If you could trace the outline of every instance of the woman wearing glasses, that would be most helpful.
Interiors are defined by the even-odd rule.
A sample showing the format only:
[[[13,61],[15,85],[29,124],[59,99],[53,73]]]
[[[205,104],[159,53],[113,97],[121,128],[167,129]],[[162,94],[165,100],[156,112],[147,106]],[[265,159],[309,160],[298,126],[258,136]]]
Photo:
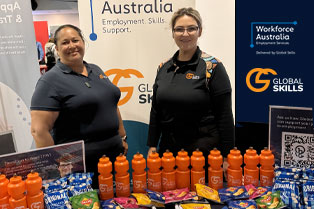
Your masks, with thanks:
[[[217,59],[207,55],[201,51],[197,44],[198,39],[202,33],[202,21],[199,12],[191,8],[183,8],[175,12],[171,20],[172,34],[175,42],[179,49],[174,56],[164,63],[160,64],[153,88],[154,92],[150,116],[149,132],[147,144],[149,147],[149,153],[156,151],[159,143],[159,151],[160,155],[168,149],[175,154],[183,148],[191,155],[194,150],[199,148],[207,159],[209,151],[215,147],[219,148],[225,158],[234,145],[234,130],[233,117],[231,105],[231,87],[229,79],[223,64]],[[208,76],[205,75],[208,69]]]

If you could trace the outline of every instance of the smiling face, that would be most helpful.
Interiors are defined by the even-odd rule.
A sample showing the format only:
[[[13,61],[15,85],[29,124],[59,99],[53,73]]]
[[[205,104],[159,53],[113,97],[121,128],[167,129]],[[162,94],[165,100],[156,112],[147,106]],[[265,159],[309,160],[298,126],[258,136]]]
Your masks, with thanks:
[[[197,41],[200,36],[201,36],[202,28],[199,28],[196,20],[192,17],[187,15],[183,15],[183,16],[177,18],[173,29],[173,37],[175,42],[181,51],[195,51],[197,47]],[[183,32],[182,28],[183,29],[185,30]]]
[[[60,59],[60,61],[64,63],[65,64],[69,64],[69,65],[73,64],[77,64],[79,62],[83,62],[83,58],[85,53],[85,45],[84,41],[77,31],[74,29],[70,27],[66,27],[62,29],[61,29],[58,33],[56,48],[58,52]]]

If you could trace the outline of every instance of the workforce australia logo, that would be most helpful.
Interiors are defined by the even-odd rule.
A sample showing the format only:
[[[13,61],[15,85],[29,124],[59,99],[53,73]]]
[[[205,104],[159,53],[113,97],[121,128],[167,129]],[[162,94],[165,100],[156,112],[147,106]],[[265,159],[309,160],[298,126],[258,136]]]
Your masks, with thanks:
[[[255,68],[251,70],[247,74],[246,78],[246,82],[247,86],[251,91],[256,92],[263,92],[269,88],[271,82],[272,80],[273,87],[272,85],[273,92],[302,92],[303,90],[303,84],[301,80],[301,78],[277,78],[276,76],[278,75],[276,71],[272,69],[268,68]]]
[[[115,75],[112,81],[113,84],[117,86],[119,81],[122,77],[125,78],[131,78],[131,75],[134,75],[138,78],[144,78],[144,77],[141,72],[138,71],[134,69],[111,69],[105,72],[105,73],[108,77],[111,75]],[[124,98],[120,99],[119,103],[117,104],[120,106],[128,102],[132,96],[133,95],[134,87],[130,86],[127,87],[119,87],[119,88],[122,94],[124,91],[126,94]]]

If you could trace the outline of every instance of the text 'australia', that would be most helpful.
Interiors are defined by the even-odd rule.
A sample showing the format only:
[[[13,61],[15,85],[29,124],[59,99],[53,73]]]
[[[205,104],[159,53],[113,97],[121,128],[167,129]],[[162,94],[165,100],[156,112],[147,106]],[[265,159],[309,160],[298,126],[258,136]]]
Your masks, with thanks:
[[[110,13],[111,14],[127,14],[132,13],[136,14],[147,13],[164,13],[162,12],[168,13],[173,12],[172,3],[163,3],[162,0],[155,0],[151,3],[145,3],[147,4],[137,3],[133,2],[129,4],[111,4],[107,1],[105,1],[102,11],[102,15],[106,12]]]

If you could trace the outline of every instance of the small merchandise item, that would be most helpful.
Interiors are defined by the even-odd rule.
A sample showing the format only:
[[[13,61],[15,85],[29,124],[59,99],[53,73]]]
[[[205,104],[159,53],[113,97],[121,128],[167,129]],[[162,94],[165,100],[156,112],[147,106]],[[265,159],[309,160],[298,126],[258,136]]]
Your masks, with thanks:
[[[227,157],[228,162],[229,166],[228,165],[227,173],[228,187],[242,186],[242,168],[241,166],[243,162],[243,158],[241,154],[241,151],[236,148],[238,147],[234,147],[230,152]]]
[[[114,197],[113,184],[112,165],[112,163],[108,157],[104,155],[100,158],[97,167],[98,165],[98,170],[99,174],[98,178],[99,186],[100,199],[103,200],[105,200],[110,199]]]
[[[69,197],[70,197],[81,194],[86,192],[93,191],[93,190],[90,184],[82,183],[84,184],[71,186],[69,185],[67,188],[68,193]]]
[[[228,205],[229,209],[243,209],[241,208],[250,209],[257,209],[257,206],[254,200],[239,200],[237,201],[232,201],[228,202]]]
[[[11,196],[9,199],[10,208],[14,208],[25,209],[27,208],[27,202],[25,194],[26,189],[25,182],[23,181],[21,176],[13,175],[15,176],[11,177],[7,186],[7,191],[10,196]]]
[[[147,188],[147,177],[145,169],[146,169],[146,161],[142,154],[141,155],[138,151],[133,157],[132,162],[132,167],[133,171],[132,175],[133,179],[133,192],[136,193],[145,193],[145,189]]]
[[[114,200],[120,207],[125,208],[139,208],[139,207],[137,203],[135,198],[125,197],[117,197],[119,198],[114,198]]]
[[[6,209],[10,207],[9,204],[9,199],[10,197],[7,191],[7,186],[9,182],[9,181],[4,174],[0,174],[0,208]]]
[[[160,192],[162,191],[161,176],[161,169],[160,171],[161,163],[161,159],[156,151],[152,151],[154,152],[150,153],[147,159],[147,165],[148,169],[147,176],[147,187],[148,189],[153,191]]]
[[[207,186],[200,184],[195,184],[196,188],[197,195],[199,196],[215,202],[220,203],[221,203],[219,195],[217,190],[211,188]]]
[[[304,200],[306,208],[313,208],[314,206],[314,182],[312,181],[305,181],[302,186],[303,193],[304,197]]]
[[[60,191],[56,191],[49,193],[45,193],[44,196],[45,205],[47,209],[70,209],[72,208],[66,190],[58,190]]]
[[[150,207],[152,206],[152,202],[149,197],[145,194],[141,193],[132,193],[131,195],[136,199],[137,203],[139,206]]]
[[[66,188],[67,184],[67,179],[68,178],[65,177],[61,178],[57,180],[53,181],[43,185],[43,189],[44,193],[50,193],[52,192],[61,190]]]
[[[209,155],[208,156],[208,164],[210,165],[208,169],[208,186],[216,190],[224,188],[223,187],[223,171],[222,166],[223,162],[223,158],[220,151],[215,148],[212,150],[211,150]]]
[[[261,149],[260,160],[260,182],[261,186],[272,186],[274,178],[274,168],[273,166],[275,162],[273,153],[272,152],[268,147],[265,147],[262,151]]]
[[[128,172],[129,168],[129,163],[125,156],[121,153],[120,155],[116,157],[116,159],[114,163],[114,167],[116,172],[115,176],[116,192],[116,196],[119,197],[129,197],[130,195],[130,176]]]
[[[179,202],[181,201],[193,199],[193,197],[190,193],[188,188],[182,188],[184,189],[179,189],[168,191],[162,192],[165,198],[165,204]]]
[[[44,197],[42,189],[41,191],[42,185],[42,179],[37,172],[31,171],[32,172],[27,175],[27,180],[26,178],[25,182],[27,193],[26,197],[27,201],[28,208],[31,208],[44,209]]]
[[[254,199],[262,196],[266,194],[271,194],[272,188],[273,187],[257,187],[255,192],[251,195],[250,196],[249,200],[250,199]]]
[[[173,153],[168,150],[167,149],[165,153],[164,151],[161,161],[163,169],[162,172],[162,191],[165,191],[172,190],[176,189],[175,177],[175,173],[176,173],[174,168],[175,166],[175,159],[173,155]]]
[[[211,209],[211,208],[210,204],[202,204],[192,203],[188,203],[186,204],[181,204],[180,206],[184,209]]]
[[[73,209],[98,209],[100,208],[100,204],[97,192],[96,190],[84,193],[71,197],[70,199]]]
[[[277,209],[286,207],[282,200],[280,196],[280,191],[275,191],[277,192],[267,194],[257,199],[256,198],[256,203],[259,208],[273,209]]]
[[[196,150],[192,152],[191,161],[191,167],[192,165],[191,172],[191,189],[192,191],[196,191],[195,184],[199,183],[200,184],[204,184],[205,186],[205,172],[204,168],[205,164],[205,157],[203,156],[203,152],[198,149],[196,149]]]
[[[275,182],[272,191],[273,193],[277,191],[280,191],[280,196],[284,203],[285,204],[292,208],[296,209],[301,208],[301,203],[299,187],[300,182],[291,181],[287,181],[275,180]]]
[[[237,187],[233,187],[225,188],[218,190],[221,202],[226,202],[232,200],[244,199],[248,199],[249,197],[249,195],[247,191],[246,190],[245,186],[239,186]]]
[[[176,187],[178,189],[185,188],[189,188],[190,190],[190,171],[189,167],[190,163],[190,159],[188,155],[188,152],[183,149],[180,150],[182,151],[179,151],[175,159],[176,166],[177,166],[175,175]]]
[[[121,207],[115,202],[113,198],[103,201],[100,201],[101,207],[103,209],[121,209]]]
[[[244,164],[245,162],[244,171],[244,185],[254,184],[252,185],[257,186],[258,186],[259,182],[259,169],[257,165],[259,164],[259,160],[260,160],[255,149],[252,148],[254,147],[249,147],[251,148],[247,149],[245,154],[244,155]]]

